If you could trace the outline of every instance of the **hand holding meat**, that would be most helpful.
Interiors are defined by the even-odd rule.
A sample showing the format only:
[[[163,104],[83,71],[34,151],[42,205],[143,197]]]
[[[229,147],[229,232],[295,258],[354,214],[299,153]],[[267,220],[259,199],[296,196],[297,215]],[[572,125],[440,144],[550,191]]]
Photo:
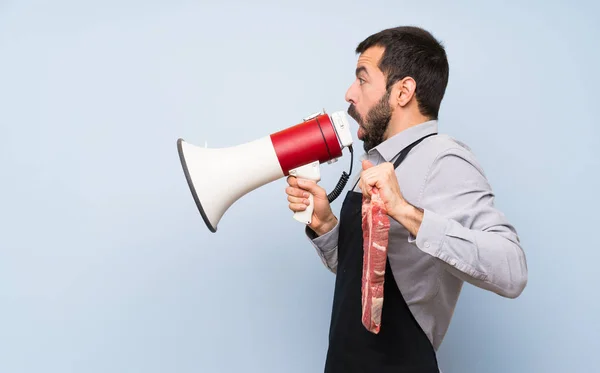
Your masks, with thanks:
[[[375,187],[378,191],[388,215],[396,219],[400,214],[408,205],[401,192],[394,169],[393,164],[388,162],[374,166],[369,160],[364,160],[362,163],[363,170],[360,179],[359,186],[364,196],[370,198],[372,193],[372,188]]]
[[[325,234],[335,227],[337,220],[331,209],[327,194],[325,190],[315,182],[311,180],[299,179],[293,176],[288,176],[287,181],[289,186],[285,189],[288,196],[289,207],[293,212],[304,211],[309,204],[309,193],[313,195],[313,200],[314,206],[311,223],[308,226],[319,236]]]

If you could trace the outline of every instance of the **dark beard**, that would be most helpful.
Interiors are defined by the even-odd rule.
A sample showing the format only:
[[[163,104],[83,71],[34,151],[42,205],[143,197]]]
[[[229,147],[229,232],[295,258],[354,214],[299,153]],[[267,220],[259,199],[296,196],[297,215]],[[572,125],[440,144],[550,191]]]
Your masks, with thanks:
[[[370,109],[366,116],[366,120],[363,119],[356,110],[353,104],[350,105],[348,109],[348,113],[358,124],[363,126],[364,133],[363,140],[363,147],[366,153],[367,152],[384,141],[384,135],[388,127],[391,117],[391,109],[389,102],[390,93],[388,90],[385,95]]]

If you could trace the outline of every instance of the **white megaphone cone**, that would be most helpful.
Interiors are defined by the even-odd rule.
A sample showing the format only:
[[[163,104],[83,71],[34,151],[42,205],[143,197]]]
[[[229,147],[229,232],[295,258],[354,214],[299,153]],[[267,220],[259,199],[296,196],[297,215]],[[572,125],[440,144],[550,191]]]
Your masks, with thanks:
[[[206,224],[212,232],[216,232],[218,223],[228,208],[237,200],[249,192],[261,186],[284,176],[269,137],[265,137],[252,142],[228,148],[214,149],[198,147],[187,143],[182,139],[178,139],[178,146],[179,154],[187,181],[198,208]]]
[[[254,189],[288,175],[320,181],[319,163],[332,162],[341,157],[343,148],[348,147],[352,152],[352,140],[348,123],[344,112],[333,113],[331,117],[323,112],[304,119],[304,122],[284,130],[241,145],[214,149],[192,145],[180,138],[177,142],[180,161],[190,190],[200,213],[210,231],[216,232],[219,221],[234,202]],[[310,197],[311,204],[306,210],[294,214],[294,219],[310,225],[314,205]],[[335,199],[347,181],[350,174],[344,174],[334,193],[330,194],[330,200]]]

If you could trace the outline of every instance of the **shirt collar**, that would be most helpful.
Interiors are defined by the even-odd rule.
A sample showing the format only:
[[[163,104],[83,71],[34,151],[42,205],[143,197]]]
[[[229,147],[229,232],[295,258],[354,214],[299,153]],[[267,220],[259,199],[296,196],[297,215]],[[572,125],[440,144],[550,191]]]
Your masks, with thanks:
[[[374,152],[379,153],[384,160],[388,162],[392,160],[400,152],[410,144],[424,136],[438,132],[438,124],[437,120],[431,120],[426,122],[416,125],[404,130],[384,141],[369,151],[368,154],[370,155]]]

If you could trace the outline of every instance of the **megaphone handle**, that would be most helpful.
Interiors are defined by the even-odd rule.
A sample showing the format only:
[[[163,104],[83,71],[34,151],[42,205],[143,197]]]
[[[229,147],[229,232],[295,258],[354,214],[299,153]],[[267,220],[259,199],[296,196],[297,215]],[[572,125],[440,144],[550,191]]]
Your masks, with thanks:
[[[307,224],[307,225],[311,223],[312,219],[312,215],[314,210],[314,199],[313,195],[309,193],[309,204],[304,211],[299,211],[294,213],[294,219],[295,219],[300,222]]]
[[[320,164],[318,160],[309,164],[290,170],[289,174],[301,179],[306,179],[311,180],[316,182],[320,181]],[[309,193],[309,204],[305,210],[296,212],[294,214],[294,219],[298,221],[308,225],[312,222],[312,216],[314,209],[314,199],[313,195]]]

